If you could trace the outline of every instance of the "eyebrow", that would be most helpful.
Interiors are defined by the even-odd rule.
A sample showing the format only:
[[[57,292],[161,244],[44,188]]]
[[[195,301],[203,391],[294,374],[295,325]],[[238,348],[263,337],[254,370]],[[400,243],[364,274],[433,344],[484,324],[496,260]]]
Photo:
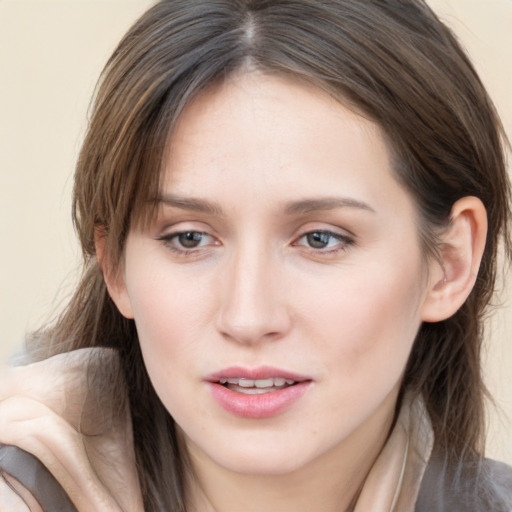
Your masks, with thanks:
[[[166,194],[158,197],[157,202],[172,207],[184,210],[205,213],[211,215],[223,216],[223,212],[220,206],[214,203],[204,199],[183,197],[172,194]]]
[[[303,214],[318,211],[325,211],[340,208],[353,208],[374,213],[374,209],[366,203],[352,198],[340,197],[324,197],[320,198],[309,198],[286,203],[284,210],[285,214],[290,215]],[[224,215],[222,208],[216,203],[204,199],[184,197],[169,193],[158,197],[157,202],[172,207],[184,210],[199,212],[211,215],[221,216]]]
[[[293,214],[303,214],[318,211],[332,210],[339,208],[354,208],[374,213],[376,213],[372,207],[366,203],[352,198],[338,197],[317,198],[305,199],[288,203],[285,208],[285,213],[292,215]]]

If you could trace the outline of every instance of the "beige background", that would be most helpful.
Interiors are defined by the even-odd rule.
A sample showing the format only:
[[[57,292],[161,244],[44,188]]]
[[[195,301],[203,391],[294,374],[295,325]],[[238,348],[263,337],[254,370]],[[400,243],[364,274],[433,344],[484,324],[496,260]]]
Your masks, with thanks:
[[[78,263],[78,250],[72,230],[69,213],[72,171],[84,128],[88,104],[98,75],[111,50],[127,28],[151,2],[143,0],[2,0],[0,5],[0,322],[2,337],[0,344],[0,361],[17,350],[25,331],[40,324],[59,304],[73,286]],[[510,137],[512,132],[512,0],[430,0],[431,4],[456,31],[472,57],[498,108]],[[512,317],[511,298],[512,278],[501,298],[503,306],[493,318],[486,368],[487,381],[503,413],[490,412],[489,455],[512,463],[512,436],[510,432],[512,413]]]

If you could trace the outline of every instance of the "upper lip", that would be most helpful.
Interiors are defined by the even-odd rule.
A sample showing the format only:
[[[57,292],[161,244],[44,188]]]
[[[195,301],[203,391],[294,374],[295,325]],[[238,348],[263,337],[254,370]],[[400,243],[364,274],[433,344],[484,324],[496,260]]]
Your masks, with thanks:
[[[297,382],[302,382],[312,380],[310,377],[302,375],[285,370],[269,366],[262,366],[254,368],[247,368],[240,366],[232,366],[208,375],[205,380],[209,382],[218,382],[222,379],[233,378],[237,378],[255,380],[274,378],[280,377]]]

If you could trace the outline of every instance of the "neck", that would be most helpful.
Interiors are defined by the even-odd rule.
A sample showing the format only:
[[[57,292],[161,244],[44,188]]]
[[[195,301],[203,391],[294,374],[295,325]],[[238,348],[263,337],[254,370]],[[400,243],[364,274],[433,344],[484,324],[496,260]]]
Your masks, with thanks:
[[[243,510],[248,512],[264,510],[268,512],[309,512],[316,509],[325,512],[351,511],[367,475],[385,443],[394,418],[394,406],[397,396],[392,396],[389,403],[385,404],[359,429],[341,443],[297,470],[285,474],[269,475],[237,473],[218,465],[191,442],[186,442],[193,474],[189,476],[186,490],[187,512],[236,512]]]

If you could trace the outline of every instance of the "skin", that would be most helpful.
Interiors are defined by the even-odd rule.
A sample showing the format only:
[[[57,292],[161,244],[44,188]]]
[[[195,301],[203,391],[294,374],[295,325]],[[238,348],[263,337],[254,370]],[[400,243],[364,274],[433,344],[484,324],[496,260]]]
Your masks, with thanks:
[[[11,510],[35,512],[44,512],[40,505],[31,493],[18,481],[12,477],[4,473],[0,472],[0,498],[7,497],[12,501],[7,503],[13,508]],[[14,493],[9,493],[10,489],[14,490]]]
[[[187,481],[188,509],[206,511],[337,511],[348,509],[382,447],[392,425],[403,372],[417,332],[423,320],[437,320],[455,310],[474,277],[475,265],[452,255],[447,263],[426,262],[419,239],[418,218],[413,199],[393,176],[390,153],[378,126],[354,113],[316,89],[282,78],[247,71],[203,92],[185,109],[171,138],[163,179],[161,208],[150,227],[133,229],[128,236],[122,270],[106,279],[111,294],[123,315],[135,319],[146,366],[156,391],[178,425],[196,477]],[[267,419],[240,418],[224,410],[213,400],[205,377],[235,364],[247,368],[269,365],[306,376],[312,381],[306,393],[282,413]],[[460,232],[471,241],[474,225],[471,208],[461,205],[458,212]],[[179,233],[196,232],[197,247],[183,248]],[[467,280],[463,293],[448,288],[463,272]],[[324,248],[314,244],[313,232],[327,244]]]

